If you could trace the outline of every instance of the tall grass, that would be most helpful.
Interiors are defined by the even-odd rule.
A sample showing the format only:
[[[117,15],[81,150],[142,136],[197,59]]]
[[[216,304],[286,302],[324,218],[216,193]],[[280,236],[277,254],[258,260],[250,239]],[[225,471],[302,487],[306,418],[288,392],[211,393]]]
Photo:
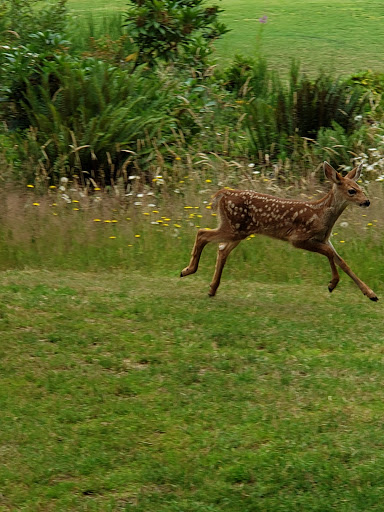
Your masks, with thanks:
[[[217,218],[210,206],[210,198],[219,186],[208,179],[198,183],[198,173],[191,174],[182,179],[177,190],[172,190],[173,181],[167,190],[167,180],[159,177],[157,186],[161,191],[155,192],[137,181],[129,191],[116,189],[108,191],[84,189],[79,182],[65,183],[60,186],[66,190],[50,189],[48,195],[40,195],[30,186],[23,194],[3,190],[0,235],[0,268],[35,268],[93,270],[110,269],[125,269],[128,273],[135,270],[177,277],[181,269],[187,264],[196,232],[199,227],[216,227]],[[301,282],[307,279],[326,285],[330,276],[326,258],[293,249],[287,244],[259,237],[250,237],[233,253],[225,273],[237,279],[255,279],[261,282]],[[333,243],[356,271],[373,287],[378,286],[384,266],[382,262],[383,242],[381,227],[383,191],[380,183],[376,183],[367,188],[373,204],[368,211],[350,207],[336,225],[333,234]],[[290,197],[318,198],[323,192],[307,183],[307,189],[281,189],[279,181],[267,177],[255,179],[238,174],[238,186]],[[215,249],[212,245],[204,253],[200,272],[208,284],[214,269]]]

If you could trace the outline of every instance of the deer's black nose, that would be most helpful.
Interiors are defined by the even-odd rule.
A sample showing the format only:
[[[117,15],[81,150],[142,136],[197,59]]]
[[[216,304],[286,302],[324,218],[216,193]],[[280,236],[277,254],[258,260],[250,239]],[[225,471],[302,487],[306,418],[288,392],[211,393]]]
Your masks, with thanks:
[[[370,202],[371,201],[367,200],[360,204],[361,207],[368,207],[370,206]]]

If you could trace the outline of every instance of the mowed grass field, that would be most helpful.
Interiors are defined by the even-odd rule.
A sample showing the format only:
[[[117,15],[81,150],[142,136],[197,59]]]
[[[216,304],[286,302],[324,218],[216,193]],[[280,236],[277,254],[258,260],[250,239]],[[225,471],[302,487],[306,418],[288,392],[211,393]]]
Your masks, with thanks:
[[[349,209],[335,227],[333,242],[357,274],[374,289],[382,301],[371,303],[343,273],[338,288],[330,295],[326,287],[331,274],[326,259],[262,237],[246,240],[231,254],[216,298],[208,298],[207,292],[214,265],[215,247],[205,248],[198,274],[179,279],[179,272],[187,263],[197,225],[216,225],[208,208],[189,199],[181,210],[158,204],[155,212],[142,205],[129,212],[103,206],[97,213],[84,210],[81,197],[74,207],[36,199],[32,191],[18,203],[12,196],[4,197],[0,233],[0,396],[1,420],[0,511],[104,511],[177,512],[382,511],[384,453],[382,444],[384,406],[383,253],[381,188],[370,187],[371,209]]]
[[[289,67],[291,59],[300,59],[303,70],[309,73],[316,73],[320,68],[331,71],[336,74],[348,75],[357,71],[369,69],[382,71],[384,61],[382,53],[384,38],[382,27],[384,19],[384,4],[379,0],[337,0],[333,1],[325,0],[223,0],[219,3],[225,11],[222,15],[222,19],[232,31],[224,36],[216,45],[218,52],[218,63],[223,65],[236,54],[266,57],[269,65],[285,73]],[[112,0],[106,4],[101,0],[69,0],[69,6],[76,13],[85,17],[91,15],[97,19],[108,15],[112,12],[125,12],[127,3],[123,0]],[[259,19],[265,15],[269,18],[265,25],[260,24]]]
[[[254,280],[227,278],[215,299],[206,297],[207,273],[203,266],[202,274],[181,280],[173,276],[126,270],[92,272],[35,270],[9,270],[0,274],[1,384],[0,388],[1,424],[0,511],[129,511],[154,512],[333,511],[356,512],[382,510],[384,453],[382,449],[384,344],[382,304],[369,302],[343,277],[340,288],[330,295],[323,280],[261,283]]]

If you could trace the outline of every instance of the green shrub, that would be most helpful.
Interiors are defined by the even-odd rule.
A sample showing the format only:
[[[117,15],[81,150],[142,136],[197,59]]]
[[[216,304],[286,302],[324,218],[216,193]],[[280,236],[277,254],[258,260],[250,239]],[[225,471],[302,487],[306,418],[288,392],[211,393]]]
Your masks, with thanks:
[[[256,155],[260,153],[268,153],[271,157],[284,158],[293,154],[297,147],[297,138],[307,138],[316,140],[320,130],[332,127],[335,122],[349,137],[355,130],[360,128],[361,122],[360,117],[369,109],[369,96],[358,86],[352,87],[349,83],[321,73],[316,80],[311,80],[305,76],[300,74],[298,68],[295,64],[291,70],[288,85],[284,84],[275,74],[271,78],[268,92],[264,90],[261,96],[250,97],[244,104],[247,113],[246,124],[249,134],[252,153]]]
[[[30,34],[47,31],[56,32],[62,32],[65,26],[66,22],[67,11],[66,6],[67,0],[57,0],[54,2],[45,2],[43,3],[39,0],[3,0],[0,4],[0,27],[4,29],[0,33],[0,41],[14,43],[22,45],[28,43]]]
[[[204,0],[130,0],[131,5],[126,14],[126,23],[130,36],[134,41],[137,51],[135,58],[136,66],[145,63],[152,67],[162,62],[174,62],[182,59],[196,63],[205,61],[211,53],[210,42],[227,32],[226,26],[218,21],[218,16],[221,11],[217,6],[211,7],[206,6]]]
[[[118,177],[123,162],[131,154],[131,160],[136,158],[149,159],[154,150],[150,142],[170,132],[170,123],[168,93],[167,88],[155,78],[138,74],[132,75],[121,69],[96,59],[69,60],[65,57],[59,57],[54,61],[50,61],[42,71],[39,86],[28,82],[22,105],[31,127],[26,133],[16,133],[14,138],[18,141],[21,153],[26,153],[25,157],[34,155],[45,175],[55,182],[62,174],[80,173],[83,181],[90,177],[104,184],[109,184]],[[140,144],[138,149],[139,140],[149,142]]]

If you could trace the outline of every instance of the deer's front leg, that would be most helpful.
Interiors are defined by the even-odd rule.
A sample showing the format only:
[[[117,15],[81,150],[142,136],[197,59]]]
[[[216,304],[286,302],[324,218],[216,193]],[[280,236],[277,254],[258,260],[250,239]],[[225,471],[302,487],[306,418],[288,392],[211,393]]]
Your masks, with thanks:
[[[371,300],[376,302],[379,300],[376,294],[360,279],[358,277],[350,268],[347,264],[338,254],[329,241],[328,244],[332,249],[334,253],[334,258],[336,262],[339,266],[355,283],[359,287],[363,294],[367,296]]]
[[[332,291],[339,281],[339,278],[335,263],[348,275],[349,275],[365,296],[366,295],[371,301],[378,301],[378,298],[374,292],[362,281],[355,275],[343,259],[338,254],[330,242],[324,243],[313,240],[305,240],[307,241],[294,242],[293,244],[295,247],[325,255],[328,259],[330,263],[332,272],[332,279],[329,286],[329,290]]]

